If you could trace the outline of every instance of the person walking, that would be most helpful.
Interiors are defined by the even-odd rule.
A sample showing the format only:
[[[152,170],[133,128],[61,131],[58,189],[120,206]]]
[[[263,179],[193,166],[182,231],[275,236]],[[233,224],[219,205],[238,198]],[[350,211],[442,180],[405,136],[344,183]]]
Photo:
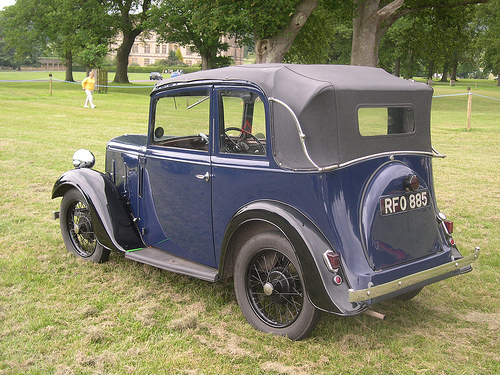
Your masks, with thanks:
[[[86,94],[87,95],[84,107],[87,108],[89,107],[89,103],[91,108],[95,108],[95,106],[93,102],[93,98],[92,93],[93,93],[95,84],[94,73],[93,71],[90,71],[89,76],[85,78],[82,82],[82,87]]]

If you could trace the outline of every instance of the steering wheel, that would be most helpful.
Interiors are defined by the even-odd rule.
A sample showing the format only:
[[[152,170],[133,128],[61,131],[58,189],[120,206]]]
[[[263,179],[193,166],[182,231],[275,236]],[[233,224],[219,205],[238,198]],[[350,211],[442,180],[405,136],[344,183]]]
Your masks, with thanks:
[[[224,129],[224,134],[225,138],[229,140],[231,142],[232,146],[231,146],[233,150],[240,152],[245,152],[249,150],[249,145],[243,142],[236,142],[226,133],[229,131],[239,131],[239,132],[248,136],[254,140],[258,145],[260,149],[261,154],[265,155],[265,147],[260,140],[248,131],[240,128],[234,127],[229,127]]]

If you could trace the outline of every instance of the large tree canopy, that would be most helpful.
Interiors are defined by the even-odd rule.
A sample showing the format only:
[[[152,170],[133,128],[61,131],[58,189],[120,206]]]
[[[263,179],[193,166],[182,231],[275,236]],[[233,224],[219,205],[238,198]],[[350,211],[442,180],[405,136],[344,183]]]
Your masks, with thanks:
[[[203,0],[160,0],[158,8],[151,10],[150,23],[160,36],[160,40],[187,46],[192,46],[192,49],[200,54],[202,58],[202,69],[210,69],[223,65],[227,65],[231,62],[220,56],[220,52],[228,50],[229,44],[223,41],[223,36],[231,36],[240,21],[235,11],[234,2],[230,0],[217,0],[210,2]]]
[[[413,76],[417,70],[425,72],[428,78],[438,71],[443,73],[442,80],[446,82],[449,71],[455,80],[458,62],[469,58],[473,52],[473,44],[474,34],[471,24],[475,13],[471,6],[464,6],[451,9],[431,8],[411,14],[398,20],[388,31],[382,40],[380,51],[380,66],[398,76],[402,73],[405,77],[409,78]]]
[[[461,6],[488,2],[488,0],[396,0],[392,1],[376,0],[354,0],[355,10],[353,21],[353,40],[351,56],[351,65],[377,66],[379,57],[378,54],[380,43],[382,38],[389,28],[399,19],[413,13],[432,8],[437,8],[450,9]]]
[[[500,0],[491,0],[488,4],[484,4],[479,7],[476,20],[476,27],[480,32],[478,40],[478,45],[481,50],[484,51],[483,60],[486,70],[491,72],[498,77],[497,82],[497,86],[500,86]]]
[[[108,28],[103,25],[103,17],[106,13],[106,9],[100,1],[96,0],[17,0],[15,4],[5,9],[3,13],[3,37],[8,48],[13,48],[19,59],[29,56],[32,50],[36,50],[36,46],[40,45],[53,52],[65,60],[67,81],[73,81],[72,68],[74,56],[92,44],[106,44],[111,35]]]

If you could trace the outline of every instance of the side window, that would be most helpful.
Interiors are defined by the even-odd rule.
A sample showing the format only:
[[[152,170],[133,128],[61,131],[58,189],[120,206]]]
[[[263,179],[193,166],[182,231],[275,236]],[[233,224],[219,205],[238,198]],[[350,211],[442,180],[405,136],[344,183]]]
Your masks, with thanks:
[[[208,150],[210,122],[210,94],[208,90],[196,90],[194,91],[186,91],[165,96],[160,97],[156,100],[154,118],[154,129],[152,137],[152,144],[162,146],[201,150]]]
[[[363,107],[358,109],[358,117],[359,131],[362,136],[376,136],[394,134],[400,134],[413,133],[415,129],[414,112],[412,107]]]
[[[259,95],[254,92],[246,90],[221,90],[219,93],[219,103],[220,153],[231,153],[255,155],[266,155],[266,124],[265,107]]]

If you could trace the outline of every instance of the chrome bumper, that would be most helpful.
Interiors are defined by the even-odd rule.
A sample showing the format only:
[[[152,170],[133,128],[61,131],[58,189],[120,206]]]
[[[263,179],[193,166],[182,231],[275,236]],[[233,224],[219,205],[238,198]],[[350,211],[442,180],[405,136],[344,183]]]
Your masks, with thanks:
[[[479,255],[479,248],[476,248],[474,253],[466,257],[411,275],[383,284],[360,290],[349,289],[349,302],[359,302],[386,295],[395,292],[399,290],[442,275],[454,271],[459,270],[471,265],[471,263],[477,259]]]

